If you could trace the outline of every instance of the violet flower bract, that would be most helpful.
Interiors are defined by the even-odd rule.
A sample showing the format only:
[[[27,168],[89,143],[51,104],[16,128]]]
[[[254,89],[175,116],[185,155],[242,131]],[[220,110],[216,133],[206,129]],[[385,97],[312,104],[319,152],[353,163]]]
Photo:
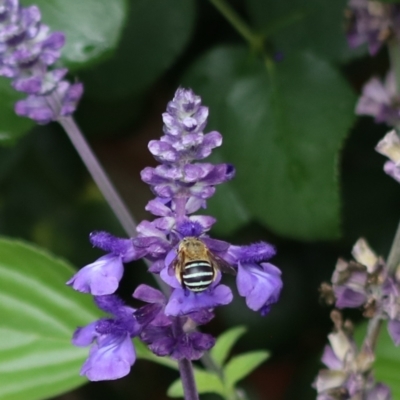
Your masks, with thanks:
[[[86,375],[88,379],[93,381],[118,379],[128,374],[136,358],[136,354],[131,338],[140,334],[141,327],[134,316],[134,309],[127,307],[114,295],[96,297],[96,302],[100,309],[113,315],[113,318],[103,318],[75,331],[72,342],[75,346],[86,346],[91,345],[90,353],[81,370],[81,375]]]
[[[278,301],[282,285],[281,272],[268,261],[275,255],[275,247],[262,242],[246,246],[239,246],[211,238],[207,233],[216,221],[213,217],[194,213],[206,207],[206,200],[214,194],[216,185],[231,180],[236,172],[231,164],[214,164],[202,162],[214,149],[222,144],[222,135],[217,132],[204,133],[209,109],[201,104],[201,99],[190,90],[179,88],[163,115],[164,135],[158,140],[149,141],[149,150],[161,164],[156,167],[146,167],[141,174],[142,180],[149,184],[156,197],[147,204],[146,209],[156,217],[151,221],[143,221],[136,227],[137,235],[130,239],[116,238],[105,232],[93,232],[90,239],[93,245],[109,253],[81,269],[68,282],[74,289],[94,295],[110,295],[116,291],[123,272],[123,263],[145,258],[150,265],[149,271],[158,275],[169,286],[171,293],[167,298],[157,290],[142,284],[134,291],[134,297],[146,304],[135,311],[133,317],[141,327],[139,336],[157,356],[169,356],[175,359],[198,359],[215,344],[212,336],[196,331],[196,327],[211,321],[215,307],[229,304],[233,297],[231,289],[222,283],[223,271],[218,270],[212,283],[199,292],[191,291],[177,279],[173,266],[179,244],[183,238],[197,238],[218,259],[224,260],[236,274],[236,281],[239,294],[244,297],[249,308],[264,315],[269,312],[272,304]],[[103,343],[98,338],[97,345]]]

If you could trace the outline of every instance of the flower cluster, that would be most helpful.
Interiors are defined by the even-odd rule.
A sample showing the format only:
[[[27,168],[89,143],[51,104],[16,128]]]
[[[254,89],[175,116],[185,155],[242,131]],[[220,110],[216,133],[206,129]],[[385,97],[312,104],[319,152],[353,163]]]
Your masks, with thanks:
[[[389,175],[395,179],[396,181],[400,182],[400,139],[395,130],[392,130],[386,134],[384,138],[380,141],[376,147],[376,151],[388,157],[389,159],[384,166],[384,171]]]
[[[245,246],[237,246],[210,237],[207,233],[215,222],[214,217],[192,214],[206,206],[206,200],[213,195],[216,185],[230,180],[236,172],[230,164],[214,164],[197,162],[208,156],[214,148],[222,144],[222,136],[217,132],[203,133],[208,118],[208,108],[203,106],[200,98],[191,91],[179,88],[163,115],[164,127],[164,136],[149,143],[149,150],[161,164],[154,168],[145,168],[141,174],[143,181],[149,184],[156,197],[147,204],[145,209],[157,217],[151,221],[142,221],[137,227],[137,236],[129,239],[116,238],[105,232],[93,232],[90,238],[93,245],[104,250],[108,254],[83,268],[67,283],[77,290],[99,297],[108,296],[115,292],[123,275],[124,263],[143,258],[150,264],[149,271],[158,275],[170,288],[171,295],[167,297],[156,289],[141,284],[132,295],[147,304],[131,313],[139,328],[124,331],[124,337],[139,336],[156,355],[163,356],[168,355],[176,359],[197,359],[215,343],[211,336],[196,331],[196,326],[207,323],[213,318],[213,308],[231,303],[233,296],[230,288],[221,283],[223,265],[235,273],[239,294],[244,297],[249,308],[264,315],[268,313],[272,304],[278,300],[282,285],[280,270],[267,261],[276,253],[271,245],[262,242]],[[125,344],[121,339],[120,324],[109,324],[108,339],[114,350],[120,354],[124,350],[115,348]],[[95,356],[102,346],[102,333],[98,329],[98,323],[88,325],[97,332],[90,337],[95,341],[89,359]],[[85,367],[80,371],[91,379],[114,379],[115,375],[106,376],[94,373],[88,374]],[[123,376],[128,372],[121,368],[119,376]],[[187,243],[187,248],[182,248],[182,243]],[[113,308],[112,314],[117,315]]]
[[[375,317],[389,320],[388,329],[390,335],[396,345],[400,345],[400,306],[399,302],[400,288],[400,283],[397,278],[390,275],[383,259],[377,256],[369,247],[367,243],[364,239],[359,239],[353,248],[352,253],[355,260],[348,262],[342,259],[338,259],[332,278],[332,288],[335,300],[336,307],[341,308],[353,308],[364,307],[364,316],[371,317]],[[326,285],[324,288],[324,294],[328,293]]]
[[[346,11],[347,27],[347,39],[350,47],[357,47],[364,43],[368,44],[370,54],[375,55],[384,43],[393,37],[400,38],[400,5],[383,3],[377,1],[363,0],[350,0]]]
[[[371,78],[364,86],[362,90],[362,94],[356,106],[356,115],[366,115],[374,117],[376,123],[385,123],[390,126],[397,126],[400,122],[400,98],[397,93],[396,80],[393,72],[391,70],[387,75],[383,84],[380,79],[376,77]]]
[[[37,6],[21,7],[18,0],[0,0],[0,75],[12,79],[12,85],[18,91],[28,94],[27,98],[16,103],[15,110],[18,115],[26,116],[41,124],[45,124],[62,116],[72,115],[83,92],[82,84],[78,83],[72,85],[63,79],[68,71],[64,68],[48,68],[54,65],[60,56],[60,51],[64,44],[65,40],[64,34],[60,32],[51,32],[48,26],[42,24],[40,11]]]
[[[324,369],[320,371],[313,385],[316,389],[318,393],[317,400],[353,400],[357,399],[370,400],[391,400],[392,396],[390,390],[387,386],[380,383],[375,383],[371,370],[374,360],[374,355],[368,345],[364,345],[359,352],[352,336],[352,328],[348,320],[343,324],[339,311],[333,311],[331,317],[335,324],[335,330],[328,336],[330,344],[325,347],[322,358],[322,361],[328,369]]]

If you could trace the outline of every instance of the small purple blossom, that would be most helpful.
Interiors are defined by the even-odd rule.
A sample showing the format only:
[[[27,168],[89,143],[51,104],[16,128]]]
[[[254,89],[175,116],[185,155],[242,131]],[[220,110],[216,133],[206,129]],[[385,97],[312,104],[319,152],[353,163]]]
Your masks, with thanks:
[[[350,0],[346,11],[347,23],[347,39],[350,47],[354,48],[359,46],[364,43],[368,44],[369,51],[371,55],[375,55],[386,41],[394,37],[400,37],[400,31],[399,22],[400,16],[400,7],[395,4],[382,3],[377,1],[361,0]]]
[[[395,126],[399,124],[400,120],[400,98],[397,93],[395,76],[392,70],[387,75],[383,83],[378,77],[371,78],[364,86],[362,90],[362,94],[356,106],[356,115],[366,115],[374,117],[376,123],[385,123],[390,126]]]
[[[37,6],[21,7],[18,0],[1,0],[0,5],[0,75],[12,79],[12,86],[18,91],[29,94],[27,98],[16,103],[15,110],[18,115],[29,117],[40,124],[44,124],[62,117],[71,115],[75,110],[84,88],[81,83],[71,84],[64,79],[67,72],[66,68],[57,68],[49,69],[60,57],[60,52],[65,42],[65,35],[60,32],[51,32],[48,26],[42,24],[40,11]]]
[[[123,263],[129,262],[139,258],[146,253],[138,251],[133,245],[132,240],[128,239],[119,239],[105,232],[92,232],[90,239],[93,245],[110,253],[100,258],[94,262],[85,266],[72,277],[67,283],[76,290],[85,293],[90,293],[96,296],[100,296],[114,293],[118,287],[124,271]]]
[[[120,378],[128,374],[132,365],[135,361],[136,355],[132,340],[132,337],[137,336],[141,330],[141,326],[134,317],[134,309],[126,306],[114,295],[95,297],[97,305],[104,311],[113,315],[113,318],[103,318],[84,327],[78,328],[75,332],[72,341],[73,345],[85,347],[91,345],[89,356],[82,367],[81,371],[81,375],[85,375],[90,381],[108,380],[112,380]]]
[[[86,371],[93,367],[93,360],[104,359],[101,349],[115,346],[117,352],[127,346],[128,337],[139,336],[157,356],[169,356],[174,359],[197,359],[214,345],[215,340],[211,335],[198,332],[195,327],[209,322],[214,317],[214,308],[229,304],[233,298],[232,289],[221,283],[225,270],[235,274],[239,294],[244,297],[249,308],[266,316],[273,304],[277,302],[282,288],[281,274],[278,268],[268,262],[275,254],[275,247],[263,242],[242,246],[235,245],[209,237],[208,232],[216,221],[212,216],[193,214],[206,206],[206,200],[214,194],[216,185],[231,180],[236,172],[231,164],[212,164],[201,161],[215,148],[222,144],[222,135],[217,132],[204,133],[209,109],[201,104],[201,99],[190,90],[179,88],[163,115],[164,125],[164,136],[149,143],[149,150],[161,164],[155,168],[147,167],[142,172],[142,180],[149,184],[156,197],[147,203],[146,210],[155,216],[154,220],[140,222],[136,228],[137,235],[130,239],[119,239],[105,232],[93,232],[90,238],[93,245],[103,250],[108,254],[78,271],[68,283],[76,290],[97,295],[107,295],[115,292],[122,277],[124,264],[142,258],[148,260],[150,272],[158,274],[169,287],[171,294],[167,297],[159,291],[146,285],[140,285],[133,294],[134,299],[147,303],[137,310],[132,311],[130,316],[135,322],[135,329],[131,330],[125,328],[117,335],[116,327],[121,319],[118,315],[110,323],[100,322],[77,331],[78,339],[87,344],[94,343],[83,373],[92,378]],[[192,253],[193,271],[201,265],[207,269],[194,272],[194,286],[189,286],[180,273],[189,270],[180,245],[193,241],[203,250]],[[105,330],[101,327],[111,323],[109,336],[104,337]],[[131,365],[132,353],[127,350],[128,356],[124,366]],[[116,316],[115,307],[106,310]]]

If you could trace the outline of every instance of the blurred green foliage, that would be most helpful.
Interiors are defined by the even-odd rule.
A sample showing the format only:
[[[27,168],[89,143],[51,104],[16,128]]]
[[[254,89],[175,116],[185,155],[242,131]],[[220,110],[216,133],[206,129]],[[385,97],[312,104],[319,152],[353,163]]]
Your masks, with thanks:
[[[385,50],[373,59],[367,58],[364,48],[354,51],[347,49],[343,31],[342,13],[345,1],[301,0],[233,0],[228,2],[263,42],[262,48],[250,46],[208,1],[190,0],[39,0],[45,22],[54,29],[65,30],[68,40],[62,60],[73,69],[69,77],[83,81],[86,91],[76,117],[106,169],[137,219],[150,218],[143,208],[152,195],[139,178],[140,169],[156,163],[147,152],[147,142],[160,136],[162,129],[161,113],[179,85],[192,86],[210,108],[210,129],[223,133],[224,145],[213,157],[220,162],[232,162],[237,168],[237,179],[218,190],[207,211],[219,220],[213,233],[238,245],[265,239],[277,246],[278,256],[272,261],[283,270],[284,288],[281,299],[266,319],[252,313],[237,296],[231,305],[217,311],[217,318],[205,329],[216,335],[234,325],[246,325],[249,331],[237,347],[238,353],[264,347],[272,351],[272,358],[251,375],[245,386],[251,400],[308,400],[316,397],[310,383],[320,367],[318,357],[330,327],[329,312],[318,304],[317,289],[321,281],[329,279],[337,257],[347,255],[358,236],[365,236],[380,255],[387,253],[397,224],[400,186],[382,173],[383,159],[373,148],[388,128],[365,118],[354,120],[354,103],[361,86],[372,74],[383,74],[389,65]],[[87,239],[92,230],[106,230],[122,236],[123,232],[95,187],[64,133],[57,125],[33,127],[32,122],[13,115],[13,105],[17,97],[3,77],[0,81],[0,140],[5,146],[0,149],[0,234],[30,240],[79,266],[92,262],[101,252],[92,248]],[[136,364],[130,376],[115,382],[92,383],[78,390],[80,398],[147,399],[164,399],[170,383],[177,378],[177,372],[142,361]],[[135,285],[153,281],[140,262],[128,266],[122,284],[121,293],[128,301]],[[399,357],[394,355],[393,370]]]

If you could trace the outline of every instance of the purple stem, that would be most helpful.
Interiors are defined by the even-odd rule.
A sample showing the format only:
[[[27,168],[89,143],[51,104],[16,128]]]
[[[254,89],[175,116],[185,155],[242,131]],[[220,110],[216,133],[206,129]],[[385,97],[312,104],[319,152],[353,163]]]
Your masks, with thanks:
[[[198,392],[197,391],[191,360],[185,359],[178,360],[178,364],[183,387],[184,395],[185,400],[199,400]],[[173,330],[173,334],[177,337],[181,334],[183,329],[182,324],[181,318],[176,317],[174,321],[172,326]]]
[[[97,186],[102,193],[107,202],[129,237],[133,237],[136,236],[136,223],[129,213],[128,209],[122,200],[91,149],[81,132],[79,128],[72,117],[61,117],[58,121],[64,129],[79,155],[86,166]]]
[[[183,387],[185,400],[199,400],[199,398],[195,382],[192,365],[191,361],[186,358],[178,361],[179,369]]]

